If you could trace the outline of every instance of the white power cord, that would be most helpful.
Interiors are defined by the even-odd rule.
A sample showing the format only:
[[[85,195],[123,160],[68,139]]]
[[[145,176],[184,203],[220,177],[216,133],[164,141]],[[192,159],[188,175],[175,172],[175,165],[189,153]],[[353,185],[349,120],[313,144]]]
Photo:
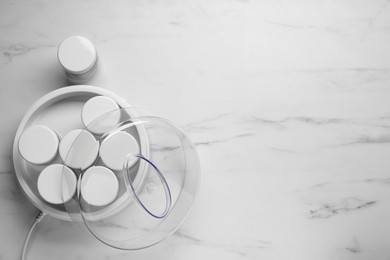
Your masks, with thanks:
[[[35,219],[35,220],[30,229],[25,239],[22,252],[21,260],[25,260],[27,248],[30,240],[31,235],[33,232],[37,224],[43,219],[46,214],[42,213],[44,212],[39,212],[39,213]]]

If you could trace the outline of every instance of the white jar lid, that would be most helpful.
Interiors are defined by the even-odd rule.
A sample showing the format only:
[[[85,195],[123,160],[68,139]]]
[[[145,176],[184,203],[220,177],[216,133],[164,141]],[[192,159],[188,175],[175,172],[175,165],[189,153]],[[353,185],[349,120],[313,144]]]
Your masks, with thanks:
[[[54,164],[45,168],[40,174],[37,181],[37,187],[39,192],[43,199],[50,203],[55,204],[61,204],[66,202],[70,200],[74,196],[76,189],[77,178],[71,169],[61,164]]]
[[[105,96],[97,96],[88,100],[84,105],[82,111],[82,120],[87,129],[92,132],[96,134],[102,134],[110,130],[117,125],[120,119],[120,113],[115,113],[109,114],[105,119],[103,115],[113,111],[117,111],[119,107],[117,103],[110,98]],[[95,119],[99,119],[99,121],[95,123]],[[99,117],[103,116],[103,118]]]
[[[66,71],[75,74],[81,74],[86,72],[93,68],[96,62],[97,58],[97,52],[94,46],[90,40],[82,36],[75,35],[69,37],[62,42],[59,47],[57,55],[60,63]]]
[[[97,157],[99,149],[99,143],[91,133],[85,130],[77,129],[71,131],[65,135],[62,139],[60,143],[59,150],[60,155],[65,165],[75,169],[85,169],[93,164]]]
[[[25,131],[21,135],[18,142],[19,151],[22,157],[27,161],[33,164],[44,164],[49,162],[54,159],[56,155],[58,150],[58,146],[59,142],[58,137],[54,131],[47,127],[42,125],[36,125],[30,127]]]
[[[119,131],[106,137],[101,144],[100,151],[100,157],[103,163],[108,167],[113,170],[119,171],[123,169],[124,162],[127,160],[127,155],[130,154],[135,155],[139,154],[139,147],[138,143],[133,136],[123,131]]]
[[[103,206],[108,204],[115,200],[118,193],[119,187],[118,179],[114,173],[109,169],[105,167],[101,166],[93,166],[86,170],[82,177],[81,184],[81,194],[83,198],[88,204],[96,206]]]

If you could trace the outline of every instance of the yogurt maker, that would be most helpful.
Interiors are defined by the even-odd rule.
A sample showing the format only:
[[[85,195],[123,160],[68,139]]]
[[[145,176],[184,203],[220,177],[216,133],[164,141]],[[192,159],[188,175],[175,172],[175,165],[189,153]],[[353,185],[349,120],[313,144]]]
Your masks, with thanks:
[[[154,115],[143,109],[131,107],[126,100],[106,89],[85,85],[77,85],[61,88],[49,93],[35,102],[22,120],[16,133],[13,148],[13,161],[18,182],[28,199],[45,215],[80,224],[101,242],[111,247],[127,250],[142,249],[156,244],[177,230],[191,210],[199,189],[200,177],[200,164],[196,149],[188,137],[178,126],[166,119]]]

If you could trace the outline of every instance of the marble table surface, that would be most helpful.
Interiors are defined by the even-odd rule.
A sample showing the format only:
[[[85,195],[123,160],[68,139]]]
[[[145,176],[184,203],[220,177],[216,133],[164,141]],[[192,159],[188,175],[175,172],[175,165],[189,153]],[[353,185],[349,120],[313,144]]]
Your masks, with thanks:
[[[362,1],[335,0],[327,1],[296,0],[290,1],[220,0],[183,1],[175,0],[149,1],[26,1],[0,0],[0,259],[10,260],[19,259],[23,240],[38,211],[26,198],[17,184],[12,163],[12,142],[20,120],[34,101],[49,92],[68,85],[56,57],[57,46],[67,36],[78,34],[88,37],[98,49],[100,60],[98,73],[88,84],[106,88],[124,97],[135,106],[145,107],[176,122],[186,130],[197,147],[201,161],[202,179],[200,194],[191,214],[179,231],[162,243],[148,249],[128,252],[112,249],[99,243],[72,223],[47,217],[39,224],[28,251],[27,259],[189,259],[338,259],[390,259],[390,2],[384,0]]]

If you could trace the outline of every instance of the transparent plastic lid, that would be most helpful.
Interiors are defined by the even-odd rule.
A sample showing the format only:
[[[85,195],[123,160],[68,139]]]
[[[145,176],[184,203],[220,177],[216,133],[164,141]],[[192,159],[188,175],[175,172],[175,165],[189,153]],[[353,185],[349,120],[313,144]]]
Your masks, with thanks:
[[[93,148],[84,166],[76,170],[77,180],[77,189],[76,194],[70,201],[68,194],[69,180],[62,177],[62,194],[65,201],[64,205],[71,219],[83,223],[96,238],[109,246],[121,249],[139,249],[154,245],[174,232],[184,220],[191,208],[198,190],[200,178],[200,168],[199,161],[195,148],[183,131],[169,121],[159,117],[147,115],[134,108],[123,108],[108,113],[100,117],[88,125],[83,131],[90,129],[101,129],[102,135],[94,135],[99,146],[98,155]],[[66,165],[73,160],[79,159],[80,148],[85,155],[85,149],[83,136],[81,132],[69,150],[64,163]]]

